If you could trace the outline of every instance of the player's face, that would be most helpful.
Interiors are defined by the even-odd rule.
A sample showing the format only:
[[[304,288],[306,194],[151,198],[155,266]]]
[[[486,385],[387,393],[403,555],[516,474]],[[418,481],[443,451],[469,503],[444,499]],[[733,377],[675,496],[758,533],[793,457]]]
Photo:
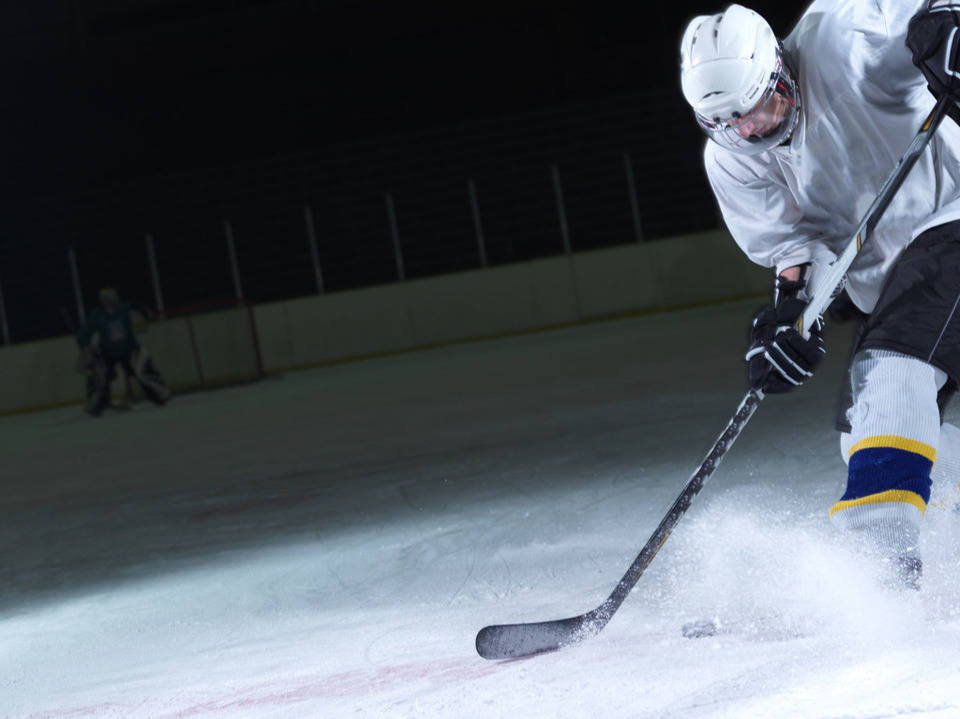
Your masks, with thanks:
[[[705,115],[695,112],[696,119],[709,138],[718,144],[735,152],[751,155],[769,151],[788,143],[801,118],[801,103],[800,88],[786,65],[783,57],[778,56],[776,71],[771,74],[763,93],[748,112],[742,114],[731,109],[727,115],[727,101],[722,98],[718,101],[717,109],[723,111],[712,115]]]
[[[752,138],[763,138],[779,127],[783,121],[791,105],[789,100],[783,95],[778,92],[773,92],[767,100],[762,103],[747,115],[736,120],[734,124],[737,134],[746,141]]]

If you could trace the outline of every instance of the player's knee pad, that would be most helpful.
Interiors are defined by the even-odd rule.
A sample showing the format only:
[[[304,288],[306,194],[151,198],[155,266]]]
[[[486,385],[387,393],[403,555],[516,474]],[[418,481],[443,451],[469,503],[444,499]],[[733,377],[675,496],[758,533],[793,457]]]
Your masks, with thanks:
[[[854,403],[848,414],[852,431],[841,440],[848,466],[847,490],[830,511],[831,519],[840,527],[872,533],[880,543],[901,554],[915,546],[921,520],[930,499],[932,466],[936,462],[940,431],[940,416],[937,404],[938,376],[934,367],[918,359],[888,350],[862,350],[855,356],[850,372]]]

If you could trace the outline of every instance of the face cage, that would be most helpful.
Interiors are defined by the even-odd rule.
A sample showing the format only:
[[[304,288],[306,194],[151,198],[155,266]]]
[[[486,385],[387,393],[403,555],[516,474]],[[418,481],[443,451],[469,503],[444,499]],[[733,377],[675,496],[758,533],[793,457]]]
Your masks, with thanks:
[[[710,139],[725,147],[741,154],[758,154],[782,145],[791,137],[799,120],[801,105],[798,86],[781,60],[778,64],[777,72],[772,74],[767,89],[751,111],[744,115],[724,120],[718,118],[710,119],[696,113],[697,121]],[[770,123],[769,113],[773,107],[783,112],[774,125],[767,127]],[[759,131],[751,131],[750,124],[760,125]]]

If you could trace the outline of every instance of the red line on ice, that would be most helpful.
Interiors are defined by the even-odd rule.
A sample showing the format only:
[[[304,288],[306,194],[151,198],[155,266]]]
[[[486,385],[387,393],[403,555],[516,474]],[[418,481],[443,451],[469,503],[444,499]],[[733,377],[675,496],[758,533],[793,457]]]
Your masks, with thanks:
[[[237,689],[230,696],[204,702],[176,712],[167,716],[180,717],[195,716],[219,711],[249,707],[290,704],[320,698],[337,698],[360,694],[369,694],[384,691],[419,680],[428,682],[434,687],[483,677],[497,671],[497,665],[482,663],[477,659],[459,658],[388,666],[371,669],[358,669],[340,673],[293,680],[287,688],[278,687],[276,683],[264,684]]]

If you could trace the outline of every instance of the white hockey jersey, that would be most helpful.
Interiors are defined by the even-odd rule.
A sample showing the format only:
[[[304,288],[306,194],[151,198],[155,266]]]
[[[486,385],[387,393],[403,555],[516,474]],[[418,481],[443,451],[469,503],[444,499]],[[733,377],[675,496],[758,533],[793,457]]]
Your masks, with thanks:
[[[756,263],[779,270],[812,260],[816,265],[833,259],[854,234],[859,222],[935,103],[904,42],[909,20],[922,6],[922,0],[815,0],[784,43],[796,66],[802,101],[802,118],[789,145],[754,156],[741,155],[708,141],[705,154],[706,172],[728,227],[739,246]],[[883,279],[903,249],[923,230],[960,218],[960,127],[947,118],[919,160],[847,274],[847,290],[857,306],[869,313],[877,302]]]

